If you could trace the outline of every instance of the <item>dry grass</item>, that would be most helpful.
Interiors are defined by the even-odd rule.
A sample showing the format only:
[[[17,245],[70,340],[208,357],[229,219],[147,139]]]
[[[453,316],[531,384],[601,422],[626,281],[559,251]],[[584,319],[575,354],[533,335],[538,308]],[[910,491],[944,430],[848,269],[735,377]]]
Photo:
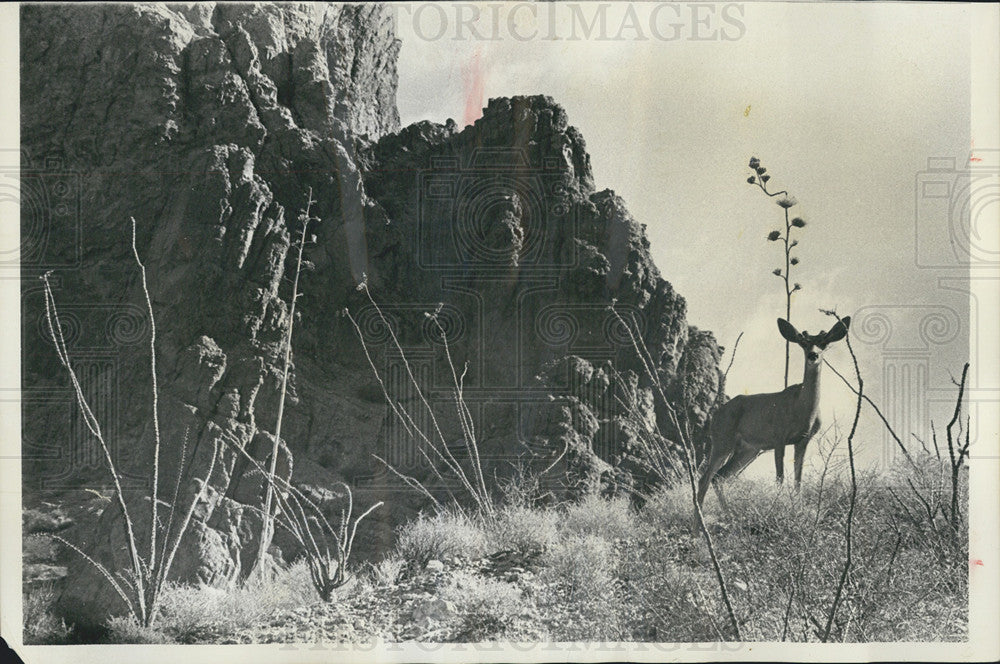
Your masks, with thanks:
[[[72,629],[67,626],[64,621],[55,617],[51,610],[56,597],[52,584],[41,584],[35,587],[26,589],[23,595],[23,610],[24,626],[23,639],[25,644],[42,645],[54,645],[67,643],[72,637]]]
[[[222,589],[213,587],[170,584],[164,587],[159,612],[152,627],[142,627],[132,618],[116,618],[109,621],[109,641],[115,643],[189,643],[218,641],[266,619],[279,611],[312,604],[320,600],[312,583],[306,563],[301,561],[269,578],[258,574],[241,587]]]

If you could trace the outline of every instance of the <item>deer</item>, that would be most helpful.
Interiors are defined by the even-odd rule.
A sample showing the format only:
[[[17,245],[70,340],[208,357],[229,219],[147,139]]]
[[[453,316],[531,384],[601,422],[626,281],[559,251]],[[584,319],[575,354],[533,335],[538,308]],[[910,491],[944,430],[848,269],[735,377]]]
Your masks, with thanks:
[[[779,392],[735,396],[716,410],[710,425],[711,445],[709,457],[699,483],[697,499],[700,507],[710,485],[714,485],[723,508],[727,505],[716,481],[736,477],[762,452],[773,449],[777,452],[790,444],[794,446],[794,472],[796,489],[800,486],[804,459],[807,445],[820,428],[819,408],[822,355],[828,346],[844,338],[848,332],[851,317],[843,317],[830,330],[814,335],[799,331],[785,319],[776,319],[780,334],[787,340],[801,347],[804,354],[804,375],[801,383],[790,386]]]

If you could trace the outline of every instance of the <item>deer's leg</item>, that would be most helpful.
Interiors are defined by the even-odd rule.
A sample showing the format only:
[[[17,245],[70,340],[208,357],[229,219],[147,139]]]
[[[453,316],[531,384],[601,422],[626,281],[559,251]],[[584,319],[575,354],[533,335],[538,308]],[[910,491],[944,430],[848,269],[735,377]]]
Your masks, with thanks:
[[[805,440],[796,444],[794,450],[794,466],[795,484],[797,490],[801,483],[801,479],[803,468],[805,452],[809,441],[807,437]]]
[[[714,446],[699,483],[698,493],[697,498],[699,506],[703,504],[705,496],[713,478],[726,461],[729,455],[722,453],[717,453]]]
[[[732,478],[738,475],[760,454],[760,450],[750,446],[741,444],[724,466],[717,471],[716,476],[716,480],[723,480]]]
[[[784,467],[784,461],[785,447],[781,446],[774,449],[774,455],[776,474],[776,480],[778,484],[783,483]]]
[[[722,486],[722,481],[732,478],[740,474],[760,453],[758,449],[744,445],[740,445],[723,467],[719,469],[715,476],[714,486],[721,505],[726,512],[730,512],[725,499]]]
[[[730,513],[730,509],[727,501],[724,495],[723,487],[721,482],[713,482],[713,486],[718,500],[720,504],[724,511],[728,514]]]

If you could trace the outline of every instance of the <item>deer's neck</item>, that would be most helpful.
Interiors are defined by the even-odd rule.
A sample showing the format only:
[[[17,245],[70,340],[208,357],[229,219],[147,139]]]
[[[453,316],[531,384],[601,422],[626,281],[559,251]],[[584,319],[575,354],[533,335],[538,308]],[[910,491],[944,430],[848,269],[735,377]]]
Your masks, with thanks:
[[[812,365],[806,364],[804,374],[802,385],[802,389],[799,396],[800,403],[805,407],[805,411],[810,415],[810,418],[818,412],[819,406],[821,382],[821,364]]]

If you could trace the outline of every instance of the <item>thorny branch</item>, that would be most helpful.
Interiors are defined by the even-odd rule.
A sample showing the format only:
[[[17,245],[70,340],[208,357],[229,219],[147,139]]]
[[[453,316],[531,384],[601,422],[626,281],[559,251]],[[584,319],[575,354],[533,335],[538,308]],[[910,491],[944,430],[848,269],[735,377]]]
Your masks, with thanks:
[[[686,428],[681,426],[675,410],[665,394],[661,382],[655,369],[655,363],[643,339],[637,335],[638,325],[635,330],[621,316],[615,307],[615,301],[611,302],[610,310],[617,320],[627,331],[633,346],[651,382],[666,410],[671,423],[681,441],[681,447],[684,453],[684,458],[697,524],[705,540],[722,599],[727,611],[729,620],[738,641],[742,640],[741,630],[733,608],[725,577],[710,533],[705,522],[697,496],[697,479],[695,473],[695,452]]]

